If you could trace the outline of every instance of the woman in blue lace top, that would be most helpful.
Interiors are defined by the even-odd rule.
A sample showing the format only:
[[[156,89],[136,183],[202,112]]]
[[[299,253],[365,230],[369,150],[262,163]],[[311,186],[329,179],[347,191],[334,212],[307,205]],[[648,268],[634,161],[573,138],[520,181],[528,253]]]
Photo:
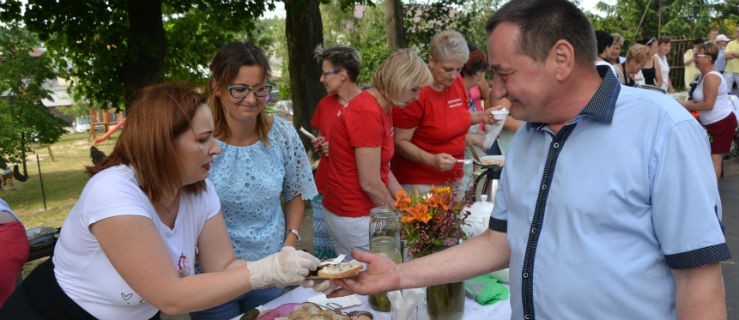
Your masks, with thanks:
[[[283,246],[298,246],[299,232],[304,213],[304,200],[309,200],[317,194],[309,162],[302,143],[292,125],[283,119],[265,113],[265,101],[272,88],[268,61],[261,49],[251,42],[232,42],[223,47],[212,60],[209,67],[211,71],[209,104],[214,114],[215,128],[214,135],[222,151],[214,160],[210,176],[221,202],[222,210],[237,258],[252,261],[280,251]],[[218,307],[191,314],[191,319],[229,319],[272,299],[284,293],[281,288],[267,288],[249,293]],[[284,197],[285,209],[280,203]]]

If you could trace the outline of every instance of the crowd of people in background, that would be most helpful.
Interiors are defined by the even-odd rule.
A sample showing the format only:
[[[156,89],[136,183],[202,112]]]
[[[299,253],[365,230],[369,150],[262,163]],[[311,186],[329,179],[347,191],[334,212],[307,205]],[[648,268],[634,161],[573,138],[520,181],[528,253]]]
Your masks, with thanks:
[[[336,296],[353,292],[365,294],[451,282],[510,267],[513,318],[597,318],[604,314],[623,319],[647,319],[701,314],[707,318],[724,318],[726,310],[719,262],[730,257],[722,232],[717,179],[721,178],[721,159],[729,152],[737,127],[737,117],[728,97],[739,78],[739,27],[733,40],[713,29],[707,42],[697,38],[683,56],[686,90],[692,86],[690,99],[678,101],[664,93],[676,93],[667,57],[673,48],[671,36],[651,37],[631,45],[621,57],[625,39],[620,34],[595,29],[576,6],[565,0],[522,0],[506,3],[486,22],[487,50],[480,49],[455,30],[440,31],[431,38],[429,54],[423,58],[411,49],[396,49],[373,72],[371,86],[362,89],[357,82],[363,59],[355,48],[339,45],[314,50],[327,94],[318,104],[309,124],[314,128],[310,147],[320,160],[314,173],[298,132],[291,123],[266,111],[266,100],[273,88],[270,64],[262,49],[251,41],[227,43],[210,60],[207,99],[186,85],[169,83],[144,88],[129,112],[126,125],[111,155],[86,170],[91,177],[63,226],[54,256],[36,268],[14,292],[8,281],[17,275],[18,265],[0,262],[0,319],[113,318],[158,319],[160,313],[190,313],[191,320],[232,319],[283,294],[284,287],[302,284]],[[458,198],[470,191],[475,173],[470,154],[505,154],[506,160],[488,231],[451,249],[399,265],[369,251],[369,211],[380,206],[393,207],[398,191],[427,193],[434,186],[451,184]],[[304,281],[322,260],[342,254],[366,263],[368,268],[353,280]],[[307,200],[312,204],[314,254],[298,250]],[[22,227],[17,217],[0,199],[0,236]],[[497,122],[492,112],[506,108],[512,117]],[[608,283],[601,295],[591,295],[593,283]],[[698,112],[700,124],[683,109]],[[630,197],[614,196],[630,189]],[[565,296],[549,288],[568,290]],[[550,32],[539,32],[543,22]]]
[[[702,38],[692,40],[690,49],[686,50],[682,56],[684,65],[684,87],[687,92],[687,99],[680,98],[680,104],[697,115],[699,121],[709,133],[711,144],[711,154],[716,177],[720,178],[722,174],[722,160],[730,151],[732,143],[736,138],[737,118],[739,114],[739,102],[732,102],[731,96],[735,81],[739,84],[739,77],[735,74],[739,69],[739,46],[736,39],[732,41],[725,34],[720,34],[718,28],[711,28],[707,41]],[[668,60],[668,56],[672,50],[672,38],[668,36],[652,37],[632,45],[628,50],[623,60],[619,57],[623,38],[617,34],[610,34],[602,30],[595,30],[597,48],[596,65],[611,66],[617,78],[622,85],[655,90],[665,93],[676,93],[670,74],[672,68]],[[739,39],[739,27],[735,34]]]

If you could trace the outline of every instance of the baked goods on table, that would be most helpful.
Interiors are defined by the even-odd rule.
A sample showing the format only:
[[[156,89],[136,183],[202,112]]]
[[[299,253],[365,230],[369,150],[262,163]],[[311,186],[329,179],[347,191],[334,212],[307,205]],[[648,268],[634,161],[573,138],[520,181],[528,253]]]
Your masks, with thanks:
[[[345,314],[343,314],[337,311],[328,309],[324,309],[320,306],[313,303],[308,302],[298,305],[288,316],[275,318],[275,320],[373,320],[371,313],[365,312],[352,312]]]

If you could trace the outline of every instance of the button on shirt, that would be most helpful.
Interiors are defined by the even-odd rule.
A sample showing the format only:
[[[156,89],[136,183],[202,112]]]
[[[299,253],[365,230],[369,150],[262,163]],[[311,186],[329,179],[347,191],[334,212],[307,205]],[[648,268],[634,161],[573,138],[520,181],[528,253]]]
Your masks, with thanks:
[[[710,149],[704,129],[669,96],[646,90],[620,86],[613,73],[600,72],[604,80],[592,99],[575,119],[555,135],[546,125],[530,123],[520,128],[511,142],[490,222],[490,229],[506,232],[511,251],[510,266],[511,301],[514,319],[675,319],[675,285],[670,269],[689,268],[718,262],[731,258],[720,225],[721,203],[710,157]]]

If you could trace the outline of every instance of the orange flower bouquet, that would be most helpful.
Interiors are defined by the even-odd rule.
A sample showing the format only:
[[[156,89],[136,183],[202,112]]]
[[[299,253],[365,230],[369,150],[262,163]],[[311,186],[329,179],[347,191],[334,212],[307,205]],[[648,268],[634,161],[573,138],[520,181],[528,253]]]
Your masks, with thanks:
[[[464,202],[456,200],[451,187],[447,186],[441,187],[432,187],[429,193],[421,195],[416,189],[413,195],[407,195],[404,190],[400,190],[396,196],[395,206],[400,216],[402,229],[401,236],[404,241],[409,254],[414,257],[424,256],[458,244],[463,239],[467,238],[461,227],[471,212],[464,210]],[[426,289],[427,312],[431,320],[460,320],[464,312],[464,288],[462,282],[451,283],[431,286]]]
[[[421,195],[416,189],[414,194],[409,195],[402,189],[397,192],[395,206],[400,216],[402,228],[401,237],[404,241],[410,255],[416,257],[424,256],[444,248],[458,244],[460,240],[467,238],[461,228],[470,212],[462,209],[465,207],[463,201],[455,200],[455,196],[450,186],[433,186],[429,193]]]

